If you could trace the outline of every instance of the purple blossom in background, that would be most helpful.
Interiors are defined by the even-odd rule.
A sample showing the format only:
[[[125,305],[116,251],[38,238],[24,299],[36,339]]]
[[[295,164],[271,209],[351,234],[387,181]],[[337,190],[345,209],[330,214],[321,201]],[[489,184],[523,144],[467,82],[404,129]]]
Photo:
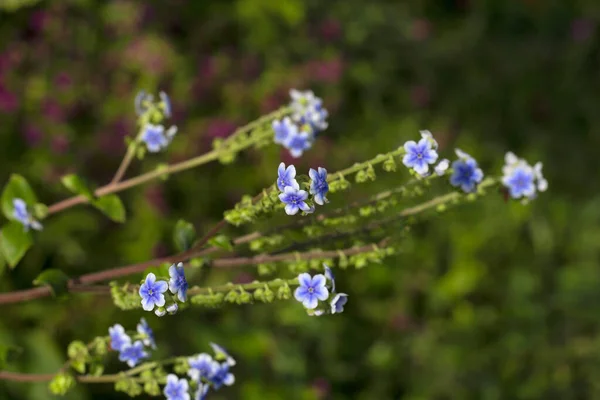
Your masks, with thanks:
[[[585,18],[580,18],[573,21],[571,25],[571,36],[574,41],[579,42],[583,42],[590,38],[593,34],[596,28],[596,23],[592,20]]]
[[[15,111],[18,107],[18,99],[15,95],[4,88],[0,81],[0,112],[11,113]]]
[[[235,378],[233,374],[229,372],[230,364],[225,362],[220,364],[220,366],[209,379],[210,379],[214,389],[216,390],[220,389],[223,385],[230,386],[234,384]]]
[[[312,145],[312,139],[308,132],[303,132],[292,135],[290,138],[289,137],[286,148],[290,149],[290,153],[294,158],[298,158],[302,155],[304,151],[309,149]]]
[[[317,307],[319,301],[325,301],[329,296],[329,292],[326,286],[326,277],[322,274],[318,274],[312,277],[307,273],[303,273],[298,276],[299,286],[295,291],[294,294],[295,299],[303,304],[306,309],[313,309]]]
[[[227,137],[236,130],[237,126],[234,122],[226,119],[215,118],[210,121],[207,126],[205,135],[211,139]]]
[[[220,367],[219,363],[213,360],[213,358],[209,354],[203,353],[194,357],[188,358],[188,364],[190,368],[188,371],[188,375],[195,381],[199,381],[203,378],[207,379],[214,375]]]
[[[109,328],[110,345],[113,350],[120,352],[125,345],[131,345],[131,339],[125,332],[123,326],[119,324],[116,324]]]
[[[146,346],[153,347],[151,348],[156,349],[156,345],[153,332],[146,321],[145,318],[141,318],[140,322],[137,326],[137,332],[143,336],[142,342]]]
[[[33,147],[40,146],[42,139],[42,134],[41,130],[34,125],[28,124],[22,130],[23,136],[28,146]]]
[[[275,143],[283,145],[287,147],[289,142],[291,138],[298,134],[298,127],[292,121],[289,117],[286,117],[282,120],[274,120],[272,123],[272,127],[275,133],[274,138]]]
[[[130,368],[135,366],[142,360],[148,357],[148,353],[144,351],[144,346],[142,342],[138,340],[132,344],[128,343],[123,345],[120,352],[119,356],[119,360],[127,363]]]

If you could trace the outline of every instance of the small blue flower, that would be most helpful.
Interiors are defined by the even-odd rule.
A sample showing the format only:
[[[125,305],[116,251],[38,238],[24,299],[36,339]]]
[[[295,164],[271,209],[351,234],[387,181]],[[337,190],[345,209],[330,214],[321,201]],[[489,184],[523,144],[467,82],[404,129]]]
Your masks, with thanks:
[[[290,215],[294,215],[300,210],[307,212],[311,212],[311,207],[304,201],[308,198],[308,194],[305,190],[301,190],[300,191],[298,187],[286,186],[283,193],[279,194],[279,198],[285,205],[286,203],[285,210],[286,214]]]
[[[299,185],[295,179],[296,174],[296,170],[294,165],[290,165],[286,168],[285,163],[281,162],[278,168],[278,172],[277,185],[279,190],[283,192],[286,186],[291,186],[299,189]]]
[[[160,125],[147,124],[141,136],[141,140],[146,144],[148,151],[153,153],[158,152],[164,148],[170,143],[166,136],[164,131],[164,127]]]
[[[322,99],[316,97],[312,91],[299,91],[293,88],[290,92],[290,96],[292,99],[291,105],[293,119],[300,125],[308,125],[310,128],[311,134],[315,134],[327,128],[328,124],[326,120],[328,116],[328,112],[323,106]]]
[[[13,217],[24,226],[25,231],[27,231],[31,228],[38,230],[42,230],[42,225],[37,221],[32,216],[27,209],[27,206],[24,200],[16,197],[13,201]]]
[[[437,175],[440,176],[444,175],[449,167],[450,164],[448,159],[443,159],[435,166],[434,170]]]
[[[140,286],[139,293],[142,299],[141,302],[143,309],[147,311],[152,311],[155,306],[160,307],[165,306],[165,297],[163,293],[167,291],[169,286],[166,281],[157,281],[156,277],[153,273],[149,273],[146,277],[145,282]]]
[[[289,117],[285,117],[282,121],[276,120],[272,121],[272,127],[275,133],[274,140],[275,143],[280,144],[286,146],[290,138],[298,133],[298,127],[293,123]]]
[[[187,380],[183,378],[179,379],[176,375],[170,373],[167,377],[167,382],[164,388],[163,392],[167,400],[190,400],[190,396],[188,392],[189,388]]]
[[[170,314],[173,315],[177,313],[178,309],[178,305],[177,303],[173,303],[166,307],[166,311]]]
[[[174,263],[169,269],[169,276],[170,274],[169,287],[172,294],[177,294],[178,298],[181,302],[185,302],[187,298],[187,294],[188,284],[185,275],[184,271],[183,262],[176,265]]]
[[[307,273],[303,273],[298,276],[299,286],[295,291],[294,294],[295,299],[303,304],[305,308],[310,309],[316,308],[319,300],[322,301],[326,300],[329,296],[329,292],[326,286],[326,277],[322,274],[318,274],[312,277]]]
[[[142,342],[138,340],[131,344],[125,344],[121,349],[119,356],[119,360],[127,363],[130,368],[136,366],[139,362],[139,361],[148,357],[148,353],[144,351],[144,346]]]
[[[143,90],[140,90],[137,94],[134,101],[135,111],[138,116],[140,116],[145,113],[148,109],[148,107],[147,103],[152,102],[153,98],[153,95],[147,93]]]
[[[121,352],[123,347],[131,344],[131,339],[125,332],[123,326],[119,324],[116,324],[109,328],[109,336],[111,341],[110,344],[111,348],[116,351]]]
[[[329,280],[331,283],[331,292],[334,293],[335,293],[335,280],[334,275],[331,269],[325,264],[323,264],[325,272],[324,274],[327,280]]]
[[[311,179],[310,187],[309,192],[314,196],[314,200],[316,204],[323,205],[328,201],[325,197],[329,190],[329,186],[327,182],[327,170],[323,168],[319,167],[318,171],[311,168],[309,171],[309,175]]]
[[[198,388],[195,394],[194,400],[205,400],[210,387],[208,384],[199,382],[198,384]]]
[[[438,158],[438,154],[432,147],[432,142],[427,137],[423,137],[417,144],[415,141],[408,141],[403,145],[406,152],[403,158],[403,163],[406,167],[414,169],[415,172],[422,176],[427,174],[429,170],[429,164],[434,164]]]
[[[220,366],[218,362],[214,361],[212,357],[209,354],[203,353],[193,357],[188,358],[188,362],[190,369],[188,370],[188,374],[190,377],[192,379],[199,382],[202,378],[208,378],[216,373]]]
[[[347,303],[348,299],[348,295],[343,293],[337,293],[333,299],[330,304],[331,306],[331,312],[332,314],[339,313],[343,312],[344,308],[344,305]]]
[[[220,364],[220,368],[218,368],[216,372],[209,378],[215,390],[217,390],[224,385],[229,386],[233,385],[235,381],[235,378],[233,374],[229,372],[230,365],[227,362]]]
[[[140,322],[137,326],[137,332],[142,336],[142,340],[145,346],[149,346],[156,350],[156,345],[153,332],[144,318],[141,318]]]
[[[528,197],[530,198],[535,195],[536,187],[534,181],[534,170],[527,166],[519,166],[514,169],[510,175],[503,177],[502,182],[507,187],[512,198]]]
[[[292,157],[297,158],[301,156],[305,150],[309,149],[312,145],[312,140],[311,135],[307,132],[300,132],[290,136],[288,141],[285,147],[289,150]]]
[[[328,124],[327,119],[329,115],[327,110],[322,107],[322,102],[320,100],[306,112],[304,118],[310,125],[314,131],[315,135],[328,128]]]
[[[217,344],[211,342],[210,345],[215,353],[215,358],[225,360],[230,366],[234,366],[236,363],[235,359],[221,346]]]
[[[155,315],[159,317],[164,317],[162,316],[166,315],[166,311],[163,307],[159,307],[155,309]]]
[[[478,166],[476,160],[467,154],[457,149],[456,152],[460,159],[455,161],[452,163],[453,174],[450,179],[451,185],[461,188],[465,193],[473,192],[475,189],[477,184],[483,180],[483,172]]]
[[[159,94],[161,100],[164,108],[164,116],[169,119],[172,115],[172,109],[171,102],[169,97],[165,92],[161,91]]]

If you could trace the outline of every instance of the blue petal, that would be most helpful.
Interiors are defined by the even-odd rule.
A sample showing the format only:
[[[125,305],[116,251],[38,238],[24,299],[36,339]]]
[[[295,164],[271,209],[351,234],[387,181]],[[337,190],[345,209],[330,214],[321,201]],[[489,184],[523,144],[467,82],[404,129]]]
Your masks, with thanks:
[[[316,289],[318,287],[325,287],[326,283],[326,279],[324,275],[322,274],[316,274],[312,279],[310,285],[312,287]]]
[[[285,210],[286,214],[291,215],[296,215],[299,210],[299,209],[298,205],[291,204],[287,204],[285,207]]]
[[[164,281],[160,280],[162,281],[157,281],[154,286],[154,290],[159,291],[157,292],[163,293],[167,291],[168,289],[168,283],[165,281]]]
[[[300,273],[297,278],[299,282],[300,285],[306,287],[311,286],[312,282],[312,278],[310,274],[306,273]]]

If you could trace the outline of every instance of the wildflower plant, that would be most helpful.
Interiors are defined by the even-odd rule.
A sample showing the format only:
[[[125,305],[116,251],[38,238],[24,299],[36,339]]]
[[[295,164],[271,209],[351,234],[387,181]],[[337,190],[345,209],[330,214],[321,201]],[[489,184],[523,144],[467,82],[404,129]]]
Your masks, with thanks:
[[[44,270],[34,282],[37,288],[0,294],[0,304],[7,305],[49,296],[75,296],[79,293],[110,293],[116,308],[147,312],[132,331],[117,322],[87,344],[76,340],[68,346],[66,364],[52,378],[49,388],[53,394],[63,395],[76,384],[113,383],[116,389],[133,397],[143,393],[172,400],[204,399],[235,384],[235,358],[221,345],[209,343],[212,354],[191,349],[191,354],[160,359],[155,356],[165,335],[155,335],[151,327],[157,317],[167,318],[195,307],[225,308],[245,304],[295,301],[310,316],[333,316],[352,306],[353,288],[336,283],[334,268],[351,273],[347,268],[383,267],[383,259],[396,253],[414,220],[488,195],[493,187],[502,185],[511,198],[530,201],[548,188],[540,163],[532,165],[510,152],[506,154],[502,175],[486,174],[471,155],[456,148],[457,160],[439,159],[441,150],[431,131],[421,130],[418,141],[410,139],[388,152],[338,170],[329,165],[313,165],[305,170],[281,163],[272,166],[272,179],[261,192],[242,196],[237,204],[223,213],[223,219],[200,236],[191,222],[180,220],[173,228],[173,238],[178,252],[167,257],[73,277],[58,269]],[[75,174],[63,176],[62,183],[73,196],[50,206],[40,202],[25,177],[14,174],[5,185],[0,201],[7,222],[1,228],[0,252],[10,268],[15,268],[34,243],[43,226],[52,226],[52,216],[81,204],[89,205],[116,222],[125,223],[127,215],[118,193],[153,180],[168,179],[173,175],[213,161],[231,165],[244,150],[272,144],[283,146],[296,159],[318,145],[319,137],[328,127],[328,113],[322,100],[309,91],[291,90],[289,104],[240,128],[228,137],[215,139],[208,153],[170,165],[163,165],[137,176],[125,179],[129,167],[134,161],[142,162],[149,153],[159,159],[178,138],[176,125],[167,127],[167,121],[173,117],[171,98],[162,91],[157,97],[142,91],[135,97],[133,108],[137,117],[138,131],[126,141],[125,155],[112,180],[106,185],[97,187]],[[230,268],[256,265],[256,279],[248,283],[236,284],[225,282],[209,286],[188,272],[190,268]],[[351,202],[346,201],[352,188],[376,180],[379,173],[396,174],[393,186]],[[0,379],[43,380],[47,378],[0,370]],[[122,369],[114,372],[104,372],[112,355],[121,362]],[[241,234],[238,228],[244,224],[256,227],[252,233]]]

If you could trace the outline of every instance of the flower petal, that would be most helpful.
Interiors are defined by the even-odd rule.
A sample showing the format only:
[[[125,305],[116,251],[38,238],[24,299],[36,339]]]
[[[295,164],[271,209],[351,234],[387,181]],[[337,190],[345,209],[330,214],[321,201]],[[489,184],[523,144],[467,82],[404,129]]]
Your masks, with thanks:
[[[298,205],[291,204],[287,204],[285,207],[285,211],[287,215],[296,215],[299,210],[299,209]]]

